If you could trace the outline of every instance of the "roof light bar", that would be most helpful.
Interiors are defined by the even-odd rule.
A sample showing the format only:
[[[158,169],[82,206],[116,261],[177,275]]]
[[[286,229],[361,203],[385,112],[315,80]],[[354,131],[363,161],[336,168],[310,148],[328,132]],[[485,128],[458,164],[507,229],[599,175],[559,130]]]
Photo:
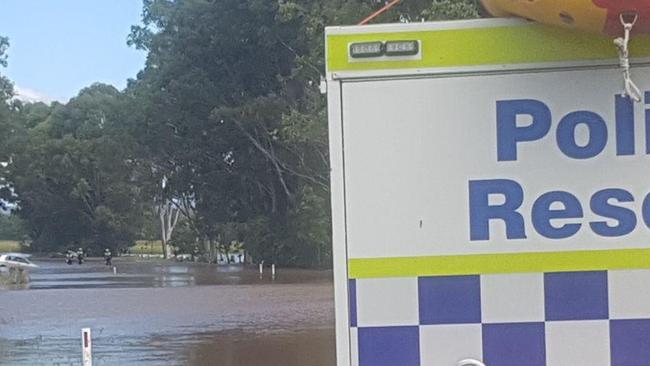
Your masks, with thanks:
[[[349,49],[351,58],[371,58],[385,56],[391,57],[398,56],[410,56],[417,55],[420,51],[420,43],[416,40],[400,40],[396,41],[392,41],[380,42],[382,41],[351,43]]]
[[[410,40],[406,41],[389,41],[385,43],[385,54],[388,56],[404,56],[417,55],[419,51],[419,42],[415,40]]]
[[[378,57],[383,55],[384,51],[383,42],[364,42],[362,43],[354,43],[350,45],[350,56],[353,58],[361,58]]]

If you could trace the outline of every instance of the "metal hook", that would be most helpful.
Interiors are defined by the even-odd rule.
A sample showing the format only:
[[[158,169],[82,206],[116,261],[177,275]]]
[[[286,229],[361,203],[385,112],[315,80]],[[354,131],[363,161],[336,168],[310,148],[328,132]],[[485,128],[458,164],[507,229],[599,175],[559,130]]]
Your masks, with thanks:
[[[631,27],[635,26],[639,18],[639,13],[634,11],[630,11],[632,12],[621,12],[619,16],[621,23],[624,26],[628,25]],[[626,17],[632,17],[632,21],[630,22],[626,22]]]
[[[632,30],[639,18],[639,14],[635,12],[633,13],[621,13],[619,16],[624,29],[624,36],[615,39],[614,42],[618,50],[620,66],[623,70],[624,86],[625,89],[622,95],[629,97],[636,102],[640,102],[642,98],[640,89],[637,86],[633,81],[631,75],[631,69],[629,51],[629,44]],[[627,21],[626,19],[632,15],[632,21]]]
[[[458,362],[458,366],[486,366],[483,362],[473,359],[465,359]]]
[[[639,15],[640,14],[635,11],[630,11],[626,12],[622,12],[619,16],[619,19],[621,19],[621,24],[625,25],[629,23],[630,27],[634,27],[639,19]],[[626,21],[625,18],[627,17],[632,17],[632,21],[630,22]]]

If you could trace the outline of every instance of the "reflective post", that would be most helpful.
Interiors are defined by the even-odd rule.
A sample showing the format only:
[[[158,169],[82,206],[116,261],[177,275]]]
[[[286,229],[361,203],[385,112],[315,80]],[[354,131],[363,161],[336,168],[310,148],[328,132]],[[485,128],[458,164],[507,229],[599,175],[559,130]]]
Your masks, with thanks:
[[[91,332],[90,328],[82,328],[82,366],[92,366],[92,345]]]

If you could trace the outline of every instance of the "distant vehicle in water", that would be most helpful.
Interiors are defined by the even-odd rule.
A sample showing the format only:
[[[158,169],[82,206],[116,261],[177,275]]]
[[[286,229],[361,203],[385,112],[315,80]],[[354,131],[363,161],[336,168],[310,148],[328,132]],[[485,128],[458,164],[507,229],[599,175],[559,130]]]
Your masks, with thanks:
[[[8,253],[0,255],[0,268],[7,268],[10,270],[14,269],[21,270],[27,270],[31,269],[38,268],[38,266],[29,260],[29,255],[20,253]]]
[[[0,274],[7,271],[10,279],[16,284],[25,283],[29,282],[29,270],[32,269],[38,268],[38,266],[29,260],[29,255],[20,253],[8,253],[0,255]]]

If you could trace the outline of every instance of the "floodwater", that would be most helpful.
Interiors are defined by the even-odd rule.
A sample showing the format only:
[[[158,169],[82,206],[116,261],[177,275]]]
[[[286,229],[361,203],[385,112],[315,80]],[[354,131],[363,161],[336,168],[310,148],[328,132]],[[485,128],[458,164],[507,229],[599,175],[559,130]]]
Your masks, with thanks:
[[[280,366],[305,365],[322,366],[335,365],[333,292],[331,272],[279,269],[275,280],[271,280],[268,268],[262,280],[257,271],[236,266],[219,266],[190,263],[172,263],[119,258],[115,263],[118,269],[117,276],[99,261],[91,261],[85,264],[68,266],[61,260],[35,261],[42,267],[31,274],[31,282],[28,287],[0,290],[0,365],[79,365],[81,361],[81,328],[92,328],[94,365],[167,365]]]

